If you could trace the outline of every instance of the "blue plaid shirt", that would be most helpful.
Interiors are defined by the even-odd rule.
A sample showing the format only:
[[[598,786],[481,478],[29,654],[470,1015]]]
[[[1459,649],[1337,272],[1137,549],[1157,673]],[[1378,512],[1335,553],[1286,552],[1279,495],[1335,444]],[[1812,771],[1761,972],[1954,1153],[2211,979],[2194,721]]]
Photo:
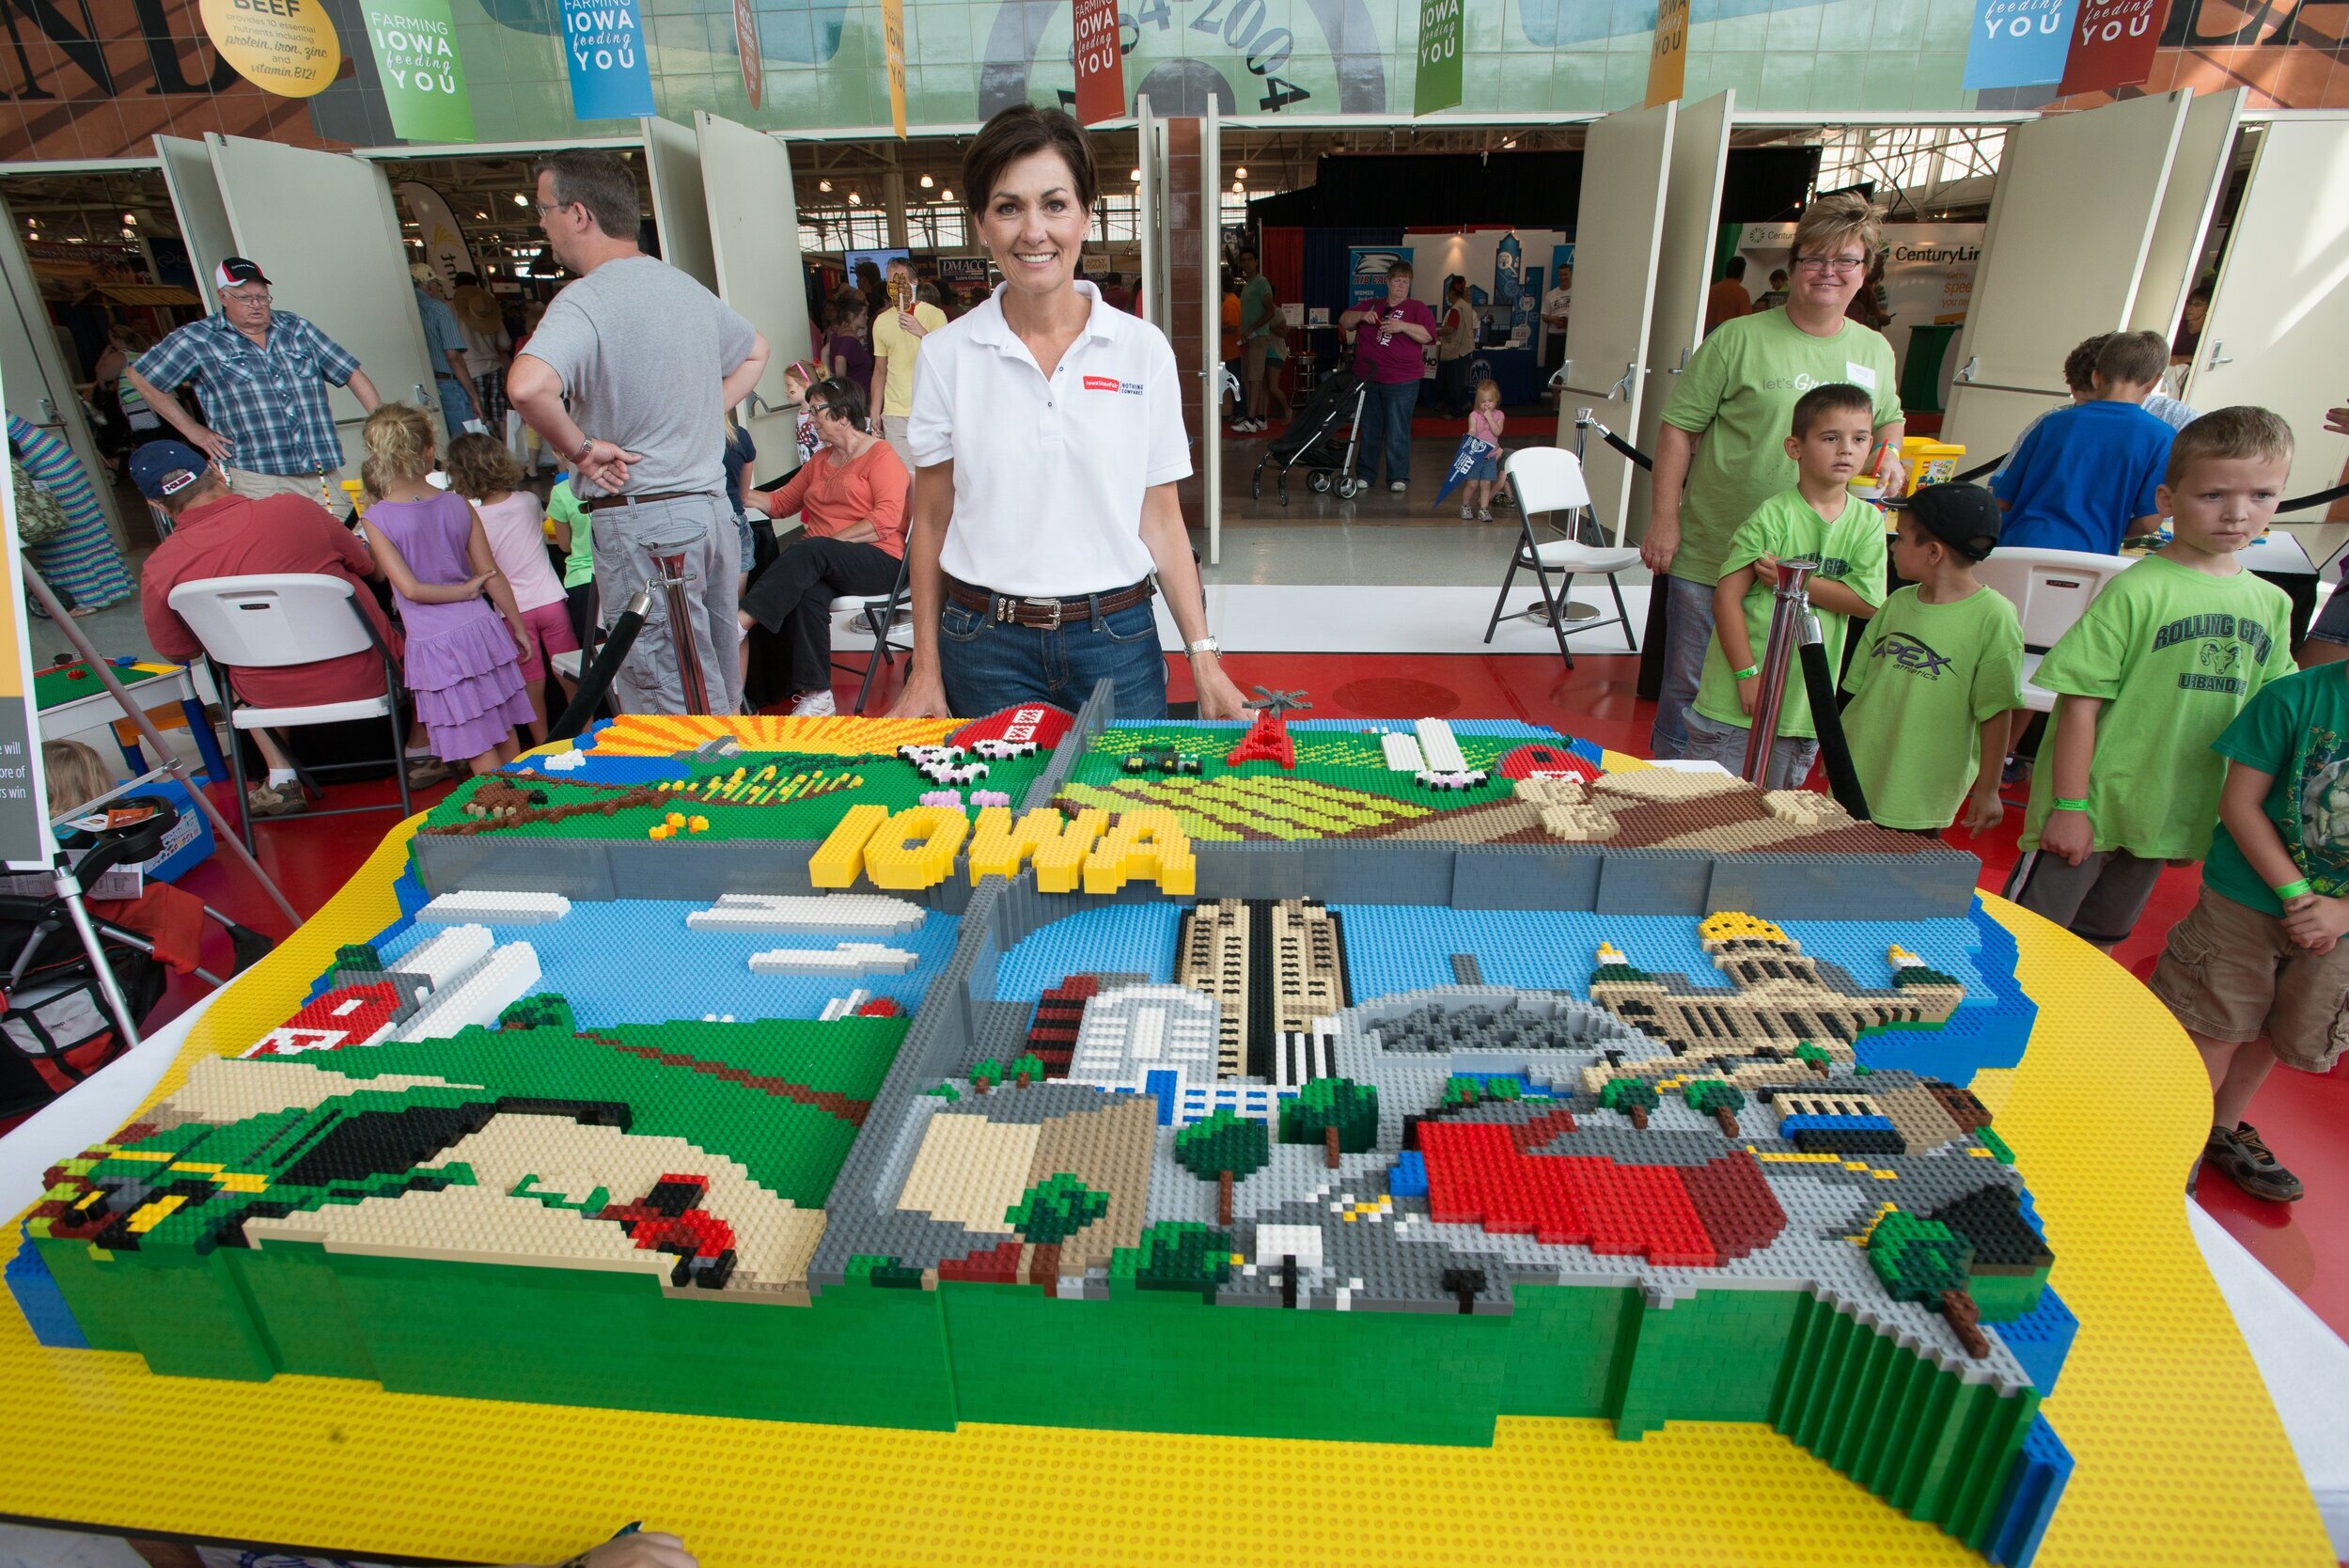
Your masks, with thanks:
[[[287,311],[273,311],[264,351],[216,314],[175,330],[135,362],[133,368],[151,384],[167,391],[195,381],[211,428],[234,443],[227,466],[279,477],[338,470],[345,459],[323,386],[344,386],[360,368],[359,360],[304,318]]]

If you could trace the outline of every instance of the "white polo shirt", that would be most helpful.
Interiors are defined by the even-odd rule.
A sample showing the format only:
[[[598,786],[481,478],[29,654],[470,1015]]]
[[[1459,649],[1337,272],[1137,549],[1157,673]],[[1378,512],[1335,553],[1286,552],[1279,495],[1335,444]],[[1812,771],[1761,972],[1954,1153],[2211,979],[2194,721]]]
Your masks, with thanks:
[[[1186,478],[1193,472],[1182,407],[1182,388],[1172,347],[1155,326],[1102,302],[1094,284],[1073,285],[1091,306],[1086,326],[1048,379],[1003,318],[1000,292],[924,339],[906,434],[916,468],[952,461],[954,503],[942,554],[943,570],[964,582],[1011,595],[1066,597],[1112,589],[1138,582],[1155,569],[1139,533],[1145,490]]]

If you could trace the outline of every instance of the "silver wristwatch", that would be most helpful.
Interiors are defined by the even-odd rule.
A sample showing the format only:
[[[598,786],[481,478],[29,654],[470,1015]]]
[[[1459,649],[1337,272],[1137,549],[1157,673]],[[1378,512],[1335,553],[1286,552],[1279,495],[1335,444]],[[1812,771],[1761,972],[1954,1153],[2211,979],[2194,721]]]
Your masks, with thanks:
[[[1194,656],[1202,653],[1210,653],[1220,654],[1220,643],[1216,637],[1210,635],[1188,642],[1185,646],[1186,654]]]

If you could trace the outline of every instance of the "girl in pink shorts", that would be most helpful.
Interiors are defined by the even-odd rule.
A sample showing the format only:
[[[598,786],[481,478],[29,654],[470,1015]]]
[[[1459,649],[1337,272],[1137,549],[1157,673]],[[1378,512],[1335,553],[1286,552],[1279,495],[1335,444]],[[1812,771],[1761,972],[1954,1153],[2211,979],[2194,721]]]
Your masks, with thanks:
[[[553,654],[578,651],[579,643],[568,618],[566,594],[546,546],[543,507],[534,494],[521,488],[524,474],[504,445],[485,435],[466,434],[451,442],[446,466],[451,489],[475,504],[499,568],[510,586],[532,643],[531,653],[520,668],[534,716],[528,730],[533,745],[543,744],[548,733],[545,679]],[[556,673],[566,704],[575,693],[576,682]]]

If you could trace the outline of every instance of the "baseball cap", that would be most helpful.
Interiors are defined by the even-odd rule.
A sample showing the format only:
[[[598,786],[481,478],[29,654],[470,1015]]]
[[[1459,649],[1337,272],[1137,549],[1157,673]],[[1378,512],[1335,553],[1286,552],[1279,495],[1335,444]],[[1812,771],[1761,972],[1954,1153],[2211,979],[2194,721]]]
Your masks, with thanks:
[[[244,258],[232,256],[224,259],[217,267],[215,273],[215,288],[224,290],[248,282],[258,282],[266,287],[272,282],[262,272],[258,264]]]
[[[133,453],[128,465],[132,479],[144,496],[158,501],[174,494],[197,481],[209,466],[209,461],[192,447],[176,440],[161,440],[144,444]]]
[[[1908,498],[1908,511],[1927,531],[1969,559],[1978,562],[1986,558],[1997,545],[2002,530],[2002,513],[1989,489],[1974,483],[1945,482],[1922,486]]]
[[[429,284],[438,280],[439,274],[428,262],[412,262],[409,269],[413,282],[419,285]]]

